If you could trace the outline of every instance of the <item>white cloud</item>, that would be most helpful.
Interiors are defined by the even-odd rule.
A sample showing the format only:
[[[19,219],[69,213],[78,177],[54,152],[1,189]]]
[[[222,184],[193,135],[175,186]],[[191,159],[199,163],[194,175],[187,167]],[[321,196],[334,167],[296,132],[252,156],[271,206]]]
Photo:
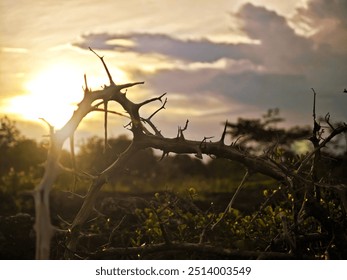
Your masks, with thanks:
[[[29,51],[25,48],[18,48],[8,47],[4,47],[0,49],[2,51],[0,52],[11,53],[16,53],[20,54],[22,53],[26,53]]]

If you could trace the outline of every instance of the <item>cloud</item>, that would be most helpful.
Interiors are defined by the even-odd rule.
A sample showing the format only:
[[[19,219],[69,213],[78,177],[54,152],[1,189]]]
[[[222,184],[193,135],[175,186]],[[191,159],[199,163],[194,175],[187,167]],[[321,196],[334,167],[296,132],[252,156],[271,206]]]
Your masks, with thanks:
[[[233,44],[223,43],[215,43],[206,39],[198,40],[182,40],[163,34],[134,33],[130,34],[110,34],[106,33],[96,34],[93,33],[82,35],[81,40],[72,44],[72,45],[80,48],[87,49],[90,47],[100,50],[108,50],[134,52],[144,54],[158,54],[181,60],[192,62],[212,62],[226,57],[235,58],[241,58],[245,55],[239,52],[243,50],[242,49]],[[127,40],[133,43],[129,46],[121,44],[123,40]],[[119,40],[119,44],[117,44],[117,40]]]
[[[296,35],[293,29],[288,26],[285,19],[274,12],[261,7],[254,6],[251,4],[246,4],[241,9],[236,16],[241,19],[244,23],[242,28],[245,34],[252,39],[261,41],[259,45],[240,43],[236,44],[228,43],[218,43],[210,41],[206,39],[194,40],[184,40],[175,38],[166,34],[150,34],[142,33],[120,34],[112,34],[104,33],[96,34],[92,33],[83,35],[80,41],[73,44],[74,46],[86,49],[90,47],[101,50],[109,50],[140,53],[141,54],[157,54],[165,56],[172,59],[176,59],[188,62],[206,62],[211,63],[224,58],[235,60],[249,60],[252,64],[265,66],[270,71],[280,71],[292,69],[294,64],[302,60],[307,53],[307,50],[312,48],[312,45],[308,39]],[[122,40],[127,40],[133,43],[129,46],[121,45]]]
[[[309,30],[313,30],[313,34],[310,38],[312,41],[318,44],[323,44],[335,50],[346,54],[347,50],[345,46],[347,41],[347,2],[344,0],[313,0],[308,3],[306,8],[298,8],[296,13],[293,18],[293,21]]]
[[[225,112],[229,106],[229,113],[235,110],[236,104],[244,107],[244,110],[237,110],[238,114],[242,113],[248,113],[246,108],[250,106],[257,107],[259,111],[263,112],[270,108],[280,108],[286,111],[293,111],[306,112],[309,117],[312,104],[312,95],[307,81],[304,76],[288,74],[273,74],[249,71],[231,74],[227,71],[221,71],[217,69],[201,69],[188,73],[184,70],[168,70],[159,72],[146,78],[146,83],[155,89],[157,95],[165,91],[171,93],[181,93],[189,98],[180,104],[176,104],[185,107],[190,103],[196,105],[197,99],[202,110],[211,109],[212,103],[207,99],[211,96],[217,100],[221,100],[220,106],[221,110]]]
[[[285,72],[298,73],[298,65],[305,63],[309,63],[312,58],[311,52],[313,47],[312,43],[307,38],[303,37],[297,36],[293,29],[290,28],[285,18],[272,11],[267,10],[266,8],[254,6],[251,4],[246,4],[241,9],[237,15],[243,23],[243,30],[250,38],[259,40],[261,44],[253,46],[251,50],[246,53],[248,57],[255,62],[262,65],[270,72],[277,72],[281,73]]]
[[[28,52],[28,49],[22,48],[18,48],[6,47],[2,47],[4,48],[0,48],[0,51],[6,53],[14,53],[23,54]]]
[[[309,22],[318,26],[317,32],[310,36],[299,35],[289,24],[287,18],[265,8],[248,4],[243,5],[235,16],[243,23],[241,28],[244,34],[252,40],[257,40],[258,44],[237,43],[239,44],[214,42],[207,39],[193,40],[184,40],[175,38],[167,34],[150,34],[140,33],[118,34],[87,34],[82,36],[81,41],[74,43],[76,47],[84,48],[91,47],[102,50],[110,50],[150,55],[159,55],[169,61],[173,61],[173,66],[169,69],[157,69],[152,73],[137,72],[141,75],[146,75],[145,80],[153,87],[155,92],[170,92],[179,93],[190,97],[191,103],[198,98],[202,100],[212,94],[215,98],[219,98],[225,102],[241,104],[245,106],[256,106],[264,110],[273,107],[277,107],[298,114],[309,116],[312,105],[311,87],[315,88],[318,93],[317,111],[323,115],[328,112],[346,122],[347,116],[344,106],[347,96],[342,94],[343,88],[347,87],[345,73],[347,73],[347,51],[343,51],[339,43],[346,36],[347,16],[347,8],[344,0],[325,1],[321,0],[312,0],[307,7],[298,9],[294,19]],[[330,35],[335,39],[329,42],[327,34],[332,25],[336,27],[336,33]],[[329,28],[325,26],[324,22],[331,23]],[[124,40],[131,43],[123,44]]]
[[[306,8],[297,8],[298,13],[309,20],[313,23],[322,23],[322,20],[329,19],[333,20],[337,22],[339,26],[346,28],[347,26],[347,20],[346,15],[347,9],[347,5],[346,1],[342,0],[312,0],[308,2],[308,3]]]

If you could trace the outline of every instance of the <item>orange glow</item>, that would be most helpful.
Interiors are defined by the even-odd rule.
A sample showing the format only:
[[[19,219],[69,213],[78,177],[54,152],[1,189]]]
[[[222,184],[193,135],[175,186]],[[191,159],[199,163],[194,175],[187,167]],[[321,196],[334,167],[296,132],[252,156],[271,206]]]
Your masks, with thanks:
[[[38,74],[24,85],[27,95],[17,96],[11,99],[9,104],[8,111],[21,117],[26,120],[37,120],[43,118],[56,128],[60,128],[68,121],[76,107],[83,97],[83,92],[82,87],[84,83],[83,76],[83,71],[72,65],[57,64]],[[106,73],[105,76],[88,76],[88,86],[93,89],[98,89],[103,85],[108,83]],[[122,82],[127,77],[120,69],[109,69]]]

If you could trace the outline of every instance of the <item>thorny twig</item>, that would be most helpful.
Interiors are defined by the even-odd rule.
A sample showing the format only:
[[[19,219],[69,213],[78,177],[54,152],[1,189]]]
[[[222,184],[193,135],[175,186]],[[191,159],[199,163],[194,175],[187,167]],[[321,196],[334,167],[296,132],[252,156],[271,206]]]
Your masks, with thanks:
[[[234,194],[222,215],[217,221],[217,222],[212,225],[211,229],[213,230],[215,227],[217,225],[222,221],[228,212],[229,212],[233,205],[235,200],[237,197],[240,191],[251,174],[248,169],[247,169],[244,175],[244,176],[241,181]]]

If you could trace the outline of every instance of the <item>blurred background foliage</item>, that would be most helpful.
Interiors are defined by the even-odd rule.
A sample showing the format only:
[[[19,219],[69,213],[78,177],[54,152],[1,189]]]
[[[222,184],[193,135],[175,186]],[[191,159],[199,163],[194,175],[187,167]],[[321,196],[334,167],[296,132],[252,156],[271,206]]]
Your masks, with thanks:
[[[245,173],[245,168],[238,163],[227,160],[206,157],[203,161],[189,155],[170,155],[160,160],[161,155],[150,149],[139,152],[134,156],[121,173],[117,174],[117,181],[109,183],[104,187],[99,199],[99,210],[106,215],[97,219],[97,223],[88,226],[88,230],[96,234],[104,231],[102,242],[110,244],[115,240],[122,239],[123,246],[139,246],[144,243],[154,243],[163,238],[158,218],[162,217],[167,223],[168,228],[174,228],[178,230],[169,230],[176,240],[198,242],[203,228],[217,221],[227,205]],[[34,204],[30,193],[43,175],[43,164],[47,156],[48,139],[41,141],[25,138],[17,128],[15,122],[6,117],[1,117],[0,123],[0,250],[5,258],[33,258],[34,242],[32,227],[34,212]],[[242,189],[232,209],[228,211],[227,218],[217,226],[223,233],[227,229],[228,234],[216,236],[202,236],[210,241],[242,249],[266,250],[281,231],[281,216],[290,214],[290,192],[281,190],[281,195],[275,195],[279,187],[278,182],[263,175],[255,173]],[[312,149],[309,138],[312,134],[311,127],[294,127],[286,128],[280,125],[283,120],[280,116],[278,109],[271,109],[259,119],[239,119],[234,123],[228,123],[226,129],[230,142],[236,148],[256,155],[269,153],[275,161],[288,166],[295,166],[302,156]],[[78,171],[96,175],[112,163],[127,147],[132,141],[125,136],[108,139],[109,146],[104,153],[104,139],[95,136],[77,143],[75,159]],[[81,201],[74,193],[84,195],[89,185],[88,180],[76,179],[72,173],[63,172],[59,177],[51,194],[52,198],[51,206],[53,223],[62,228],[66,227],[66,221],[71,221],[81,205]],[[347,161],[346,144],[342,136],[323,150],[318,170],[333,183],[347,183]],[[136,222],[131,228],[120,226],[118,236],[112,229],[126,216]],[[64,166],[72,168],[71,152],[64,150],[60,160]],[[339,216],[341,211],[331,206],[335,198],[329,194],[323,202],[329,207],[334,215]],[[27,252],[13,251],[14,243],[18,246],[26,242],[31,249]],[[307,226],[313,233],[320,226],[314,221],[308,221]],[[269,201],[269,197],[277,199],[278,203],[273,200],[265,207],[264,202]],[[279,242],[278,246],[284,250],[288,245]],[[178,200],[167,193],[185,197]],[[59,259],[59,249],[53,252]],[[256,246],[252,243],[261,239]],[[247,239],[254,240],[247,243]],[[229,235],[231,230],[233,238]]]
[[[201,198],[218,193],[232,193],[238,185],[244,174],[245,168],[238,163],[223,159],[210,158],[206,156],[203,161],[189,155],[171,155],[160,160],[161,155],[151,149],[147,149],[139,152],[134,156],[121,173],[117,175],[117,181],[108,184],[103,188],[104,192],[147,193],[151,193],[163,190],[182,192],[192,187],[199,191]],[[25,138],[17,128],[15,123],[5,116],[0,119],[0,195],[2,203],[0,205],[0,215],[14,214],[24,210],[21,205],[23,197],[30,196],[30,192],[39,181],[43,173],[43,164],[46,158],[48,144],[48,138],[41,141]],[[271,109],[259,119],[239,119],[234,123],[227,123],[227,132],[231,143],[238,149],[257,154],[272,153],[282,164],[292,164],[313,148],[308,140],[312,132],[310,127],[297,127],[285,128],[279,124],[284,121],[280,116],[278,109]],[[97,175],[114,161],[127,147],[131,141],[126,136],[122,135],[116,138],[108,139],[108,149],[104,152],[104,139],[95,136],[76,143],[77,154],[75,156],[77,171]],[[329,175],[334,182],[347,183],[346,144],[339,138],[324,150],[322,159],[319,168]],[[59,177],[55,186],[55,190],[64,192],[75,191],[83,195],[88,187],[88,181],[79,179],[75,182],[74,174],[63,172]],[[271,188],[275,182],[271,179],[258,173],[247,183],[245,192],[255,189]],[[70,152],[64,149],[60,161],[64,166],[72,168],[72,161]]]

